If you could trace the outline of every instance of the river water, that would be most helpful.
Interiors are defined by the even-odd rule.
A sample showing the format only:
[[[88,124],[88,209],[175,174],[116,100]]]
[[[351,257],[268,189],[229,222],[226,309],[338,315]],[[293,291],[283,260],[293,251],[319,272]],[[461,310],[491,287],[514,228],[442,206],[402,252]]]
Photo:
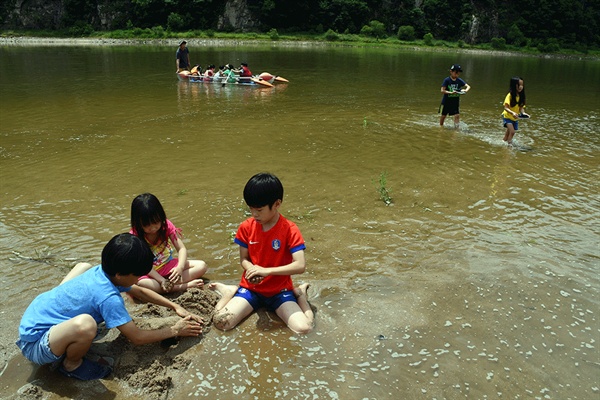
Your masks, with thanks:
[[[307,244],[307,273],[295,277],[295,283],[310,282],[309,299],[317,311],[315,332],[301,338],[264,313],[225,333],[213,329],[195,349],[199,361],[189,367],[189,378],[169,391],[170,398],[263,399],[516,398],[589,399],[600,395],[599,236],[600,65],[598,61],[418,50],[262,45],[216,45],[191,41],[191,62],[203,65],[248,62],[254,73],[267,71],[290,80],[271,89],[184,83],[175,80],[174,46],[0,46],[0,267],[3,271],[0,332],[8,340],[0,349],[7,359],[19,357],[13,344],[22,312],[37,294],[54,286],[76,261],[98,262],[101,249],[114,234],[128,230],[130,201],[139,193],[152,192],[161,200],[170,219],[183,230],[190,257],[208,261],[210,280],[236,283],[241,272],[231,235],[246,216],[242,195],[243,184],[256,172],[271,171],[280,177],[286,190],[281,212],[299,225]],[[531,120],[521,122],[515,141],[531,151],[519,151],[502,145],[501,105],[513,74],[524,78]],[[437,112],[441,83],[452,63],[460,63],[472,90],[461,98],[460,128],[439,127]],[[5,375],[24,385],[30,376],[1,365]],[[392,199],[389,206],[378,196],[382,176]],[[73,397],[72,392],[54,389],[54,398]],[[118,397],[134,395],[113,387]],[[7,396],[16,386],[1,385]]]

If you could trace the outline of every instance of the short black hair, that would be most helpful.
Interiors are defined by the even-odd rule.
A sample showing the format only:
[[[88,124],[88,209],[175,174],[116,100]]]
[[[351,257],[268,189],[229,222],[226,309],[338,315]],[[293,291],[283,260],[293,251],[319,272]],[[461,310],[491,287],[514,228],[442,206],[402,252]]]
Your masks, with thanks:
[[[118,273],[122,275],[129,275],[142,276],[148,274],[152,268],[154,256],[151,250],[145,241],[134,235],[127,233],[123,233],[115,236],[106,244],[102,252],[101,261],[103,271],[110,276],[113,277]]]
[[[243,192],[244,200],[249,207],[258,208],[266,206],[272,207],[277,200],[283,200],[283,196],[284,192],[282,184],[276,176],[270,173],[264,172],[254,175],[246,184]]]

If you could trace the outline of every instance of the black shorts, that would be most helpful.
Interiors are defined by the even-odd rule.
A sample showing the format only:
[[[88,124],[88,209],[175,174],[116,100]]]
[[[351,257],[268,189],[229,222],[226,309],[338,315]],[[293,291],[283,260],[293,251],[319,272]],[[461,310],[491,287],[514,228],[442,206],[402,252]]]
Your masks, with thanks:
[[[448,98],[446,102],[447,103],[442,103],[440,106],[439,110],[439,114],[444,115],[452,115],[459,114],[459,102],[457,101],[448,101]]]

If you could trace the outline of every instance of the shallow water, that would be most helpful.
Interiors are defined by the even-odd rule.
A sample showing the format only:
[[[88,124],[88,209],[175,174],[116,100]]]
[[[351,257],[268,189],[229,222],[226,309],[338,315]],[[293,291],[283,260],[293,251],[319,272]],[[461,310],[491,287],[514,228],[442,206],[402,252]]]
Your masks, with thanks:
[[[557,398],[588,399],[599,395],[599,219],[600,63],[593,61],[379,49],[252,47],[213,47],[190,44],[193,64],[248,62],[255,74],[266,70],[291,80],[271,90],[181,83],[172,75],[174,49],[163,47],[0,47],[0,265],[3,270],[1,337],[14,335],[21,314],[35,295],[54,286],[76,261],[98,262],[101,248],[114,234],[128,230],[129,206],[134,196],[147,190],[159,196],[170,219],[183,230],[190,257],[208,261],[210,279],[236,284],[240,273],[237,247],[231,244],[231,234],[246,215],[241,193],[249,176],[264,169],[278,174],[286,188],[282,213],[299,224],[307,244],[308,271],[294,280],[311,282],[310,299],[317,311],[315,332],[302,338],[292,334],[272,315],[260,313],[229,333],[211,331],[196,349],[198,359],[167,394],[177,399],[199,396],[248,399],[287,398]],[[515,140],[534,149],[525,153],[503,147],[499,115],[510,76],[524,76],[531,120],[522,122]],[[438,127],[439,87],[450,64],[460,62],[472,90],[461,98],[461,129]],[[0,387],[5,396],[34,378],[58,398],[83,396],[75,389],[51,382],[53,374],[33,371],[17,355],[3,371],[14,383]],[[389,207],[377,196],[378,180],[385,173],[393,202]],[[132,394],[108,381],[97,395]],[[13,356],[17,348],[4,342],[0,351]]]

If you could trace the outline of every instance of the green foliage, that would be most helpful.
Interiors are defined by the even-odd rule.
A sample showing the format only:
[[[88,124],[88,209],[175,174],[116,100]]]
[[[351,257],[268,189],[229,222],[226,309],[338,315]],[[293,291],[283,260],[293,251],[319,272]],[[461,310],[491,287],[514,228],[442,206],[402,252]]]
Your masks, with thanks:
[[[325,40],[330,41],[336,41],[339,39],[339,35],[334,31],[331,29],[329,29],[325,34],[324,36]]]
[[[503,38],[492,38],[491,42],[490,42],[493,49],[498,50],[505,50],[506,48],[506,40]]]
[[[513,24],[509,29],[507,35],[508,43],[518,46],[524,46],[527,42],[527,40],[525,36],[516,24]]]
[[[368,42],[375,37],[381,44],[398,25],[394,37],[407,42],[422,38],[427,46],[445,46],[447,42],[452,46],[465,47],[465,39],[470,46],[485,45],[494,48],[502,48],[502,38],[507,49],[527,50],[534,48],[544,52],[556,52],[563,48],[587,53],[596,51],[600,46],[600,3],[596,0],[561,0],[540,2],[535,0],[474,0],[466,2],[455,0],[404,0],[384,1],[362,0],[246,0],[250,13],[248,20],[258,38],[275,40],[272,29],[281,34],[308,32],[313,35],[321,35],[325,32],[325,40],[346,42],[355,41]],[[0,21],[4,32],[14,29],[40,29],[49,31],[51,35],[87,36],[93,33],[100,34],[100,30],[113,30],[112,36],[147,37],[182,37],[193,29],[202,32],[212,29],[220,34],[234,32],[247,35],[251,32],[232,24],[218,25],[224,14],[226,0],[60,0],[62,8],[29,5],[41,2],[24,2],[20,13],[14,13],[14,2],[0,2]],[[167,32],[158,32],[151,27],[165,26]],[[53,0],[47,4],[59,3]],[[360,32],[361,38],[354,37]]]
[[[386,32],[385,25],[379,21],[373,20],[367,25],[363,26],[360,32],[361,35],[374,37],[378,39],[384,38],[387,36]]]
[[[172,31],[179,31],[183,29],[185,24],[184,19],[182,16],[177,13],[171,12],[173,13],[170,13],[167,19],[167,30]]]
[[[152,36],[150,37],[158,38],[162,38],[167,37],[166,33],[163,27],[159,25],[157,26],[155,26],[151,28]]]
[[[280,39],[279,34],[277,30],[278,29],[272,28],[268,33],[269,38],[274,41],[276,41]]]
[[[459,40],[457,43],[458,47],[461,48],[467,47],[466,46],[466,44],[464,40]]]
[[[409,25],[403,25],[405,26],[400,26],[397,33],[399,39],[401,40],[410,41],[414,41],[416,38],[416,34],[415,29],[413,26]]]
[[[68,32],[70,36],[75,37],[86,37],[91,35],[94,31],[93,27],[89,24],[81,21],[77,21],[72,27],[68,29]]]
[[[546,53],[554,53],[560,51],[560,46],[557,39],[555,38],[550,38],[541,42],[537,45],[537,49],[541,52]]]
[[[379,197],[386,205],[390,205],[392,203],[392,199],[390,193],[391,193],[391,189],[387,187],[387,172],[384,171],[380,174],[377,182],[375,183]]]
[[[425,44],[425,45],[429,46],[433,46],[433,42],[434,38],[432,33],[427,33],[423,36],[423,40]]]

